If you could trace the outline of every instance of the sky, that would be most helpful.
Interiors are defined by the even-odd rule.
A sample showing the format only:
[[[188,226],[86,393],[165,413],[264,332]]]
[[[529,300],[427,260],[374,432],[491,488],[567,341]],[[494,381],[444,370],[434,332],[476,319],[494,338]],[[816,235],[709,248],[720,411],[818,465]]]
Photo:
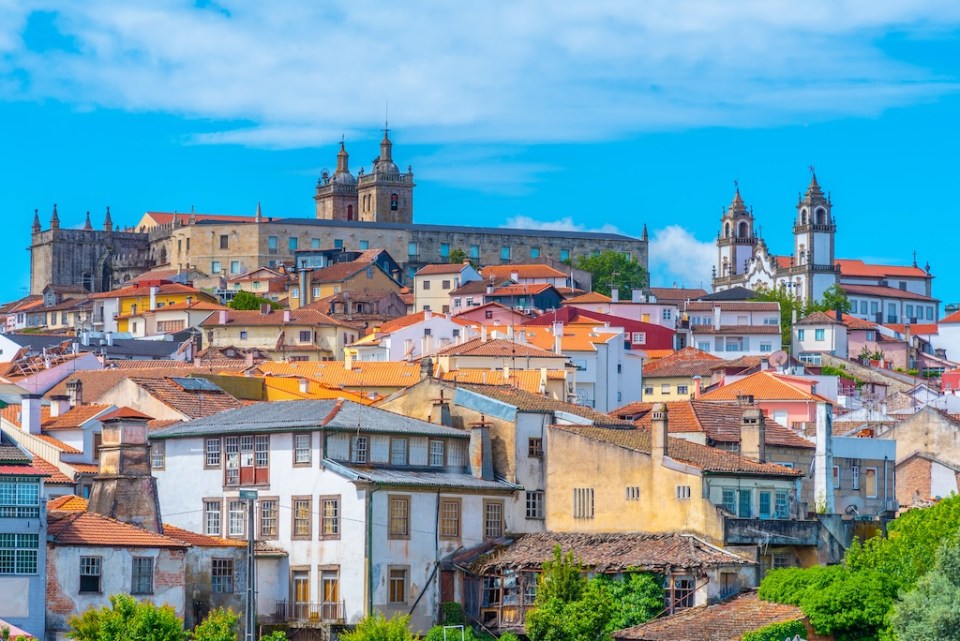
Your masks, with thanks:
[[[27,294],[30,229],[35,208],[45,229],[56,202],[62,227],[80,227],[88,210],[97,227],[109,205],[114,223],[133,226],[147,210],[251,215],[259,202],[268,217],[313,217],[315,184],[323,168],[334,169],[341,136],[350,155],[351,171],[369,170],[387,122],[397,164],[415,171],[415,222],[612,231],[634,236],[649,228],[651,282],[661,286],[709,287],[720,215],[733,196],[735,180],[771,251],[789,254],[797,194],[807,189],[811,166],[832,198],[837,226],[837,256],[898,265],[930,263],[936,297],[947,303],[960,302],[960,277],[952,266],[960,223],[957,189],[960,99],[960,4],[954,0],[808,0],[672,0],[563,2],[337,2],[33,1],[0,0],[0,188],[6,208],[0,252],[8,256],[0,301]]]

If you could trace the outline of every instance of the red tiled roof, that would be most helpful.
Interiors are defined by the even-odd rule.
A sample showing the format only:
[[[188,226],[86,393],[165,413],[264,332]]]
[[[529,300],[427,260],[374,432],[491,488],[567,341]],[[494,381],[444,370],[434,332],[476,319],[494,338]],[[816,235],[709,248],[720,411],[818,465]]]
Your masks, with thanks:
[[[444,316],[433,312],[420,311],[398,318],[394,319],[382,324],[377,330],[377,333],[384,334],[389,334],[398,330],[425,321],[427,313],[431,313],[432,317]],[[468,321],[451,317],[451,321],[459,325],[466,326],[473,325]]]
[[[310,272],[309,277],[311,283],[340,283],[368,268],[381,269],[374,261],[367,261],[357,260],[355,261],[346,261],[333,264]],[[295,282],[291,281],[290,286],[296,286]]]
[[[46,476],[47,474],[43,466],[34,464],[35,465],[24,465],[0,465],[0,476],[9,475],[40,476]]]
[[[198,390],[187,390],[173,378],[152,378],[133,376],[129,379],[159,401],[183,415],[191,419],[204,417],[229,409],[233,409],[243,406],[242,402],[224,391]],[[129,410],[138,418],[151,418],[133,410]]]
[[[125,297],[142,297],[149,298],[151,287],[146,285],[141,286],[135,285],[115,290],[91,294],[88,298],[95,299],[101,299]],[[185,294],[201,296],[209,298],[210,295],[195,288],[176,283],[165,283],[157,286],[157,295]]]
[[[192,546],[201,547],[245,548],[247,544],[246,540],[229,539],[209,536],[180,528],[172,525],[164,524],[163,527],[164,535],[184,542]]]
[[[958,310],[939,320],[939,324],[947,324],[960,323],[960,310]]]
[[[41,427],[43,431],[67,429],[79,429],[82,425],[110,409],[111,405],[95,404],[91,404],[72,407],[66,412],[57,417],[50,417],[50,406],[41,407]],[[14,426],[21,427],[22,423],[22,406],[14,404],[0,410],[0,416]]]
[[[88,502],[86,499],[75,495],[65,495],[47,501],[47,511],[85,512],[87,508]]]
[[[707,295],[707,291],[700,288],[680,288],[650,287],[650,293],[657,298],[657,302],[694,300]]]
[[[798,380],[780,375],[767,371],[760,371],[705,393],[701,396],[701,400],[708,401],[735,401],[740,396],[753,396],[756,401],[808,401],[831,402],[822,396],[807,392],[809,385],[804,384],[798,385]]]
[[[929,274],[921,268],[914,266],[899,266],[870,264],[858,259],[835,259],[834,264],[840,266],[841,276],[852,277],[885,278],[890,277],[923,278],[930,278]]]
[[[737,596],[730,600],[711,605],[689,608],[678,613],[612,633],[612,639],[619,641],[738,641],[747,633],[773,624],[804,620],[804,614],[798,606],[761,601],[756,592],[752,591]]]
[[[45,484],[52,485],[73,485],[75,480],[62,473],[54,464],[34,454],[33,467],[41,471],[41,473],[48,476],[45,480]]]
[[[447,263],[426,265],[418,270],[414,276],[456,274],[462,272],[469,262],[465,263]]]
[[[273,310],[265,315],[258,310],[228,310],[225,325],[220,322],[219,313],[214,313],[201,323],[201,327],[216,327],[233,326],[242,327],[249,326],[286,327],[309,326],[336,326],[353,327],[348,323],[339,321],[315,309],[302,308],[289,312],[289,320],[284,320],[285,311]]]
[[[175,219],[182,224],[188,224],[191,219],[197,222],[210,221],[214,222],[241,223],[255,222],[256,216],[244,216],[212,214],[152,212],[146,212],[153,220],[159,224],[168,224],[174,222]]]
[[[549,289],[554,289],[552,285],[548,283],[525,283],[523,284],[511,284],[495,288],[491,295],[492,296],[532,295],[538,294]]]
[[[519,278],[566,278],[568,275],[546,264],[535,264],[515,264],[489,265],[482,268],[481,273],[485,279],[512,279],[514,273]]]
[[[480,338],[476,338],[463,343],[450,345],[436,352],[437,355],[509,357],[535,357],[552,358],[566,360],[565,356],[531,345],[503,339],[495,339],[484,341]]]
[[[73,454],[78,454],[82,453],[80,450],[61,441],[47,434],[44,434],[35,434],[34,436],[52,445],[64,453]]]
[[[917,300],[929,302],[938,302],[938,300],[924,295],[908,291],[887,287],[875,285],[859,285],[845,284],[841,283],[839,287],[844,293],[863,296],[872,296],[884,298],[911,300]]]
[[[266,375],[281,376],[302,376],[325,386],[349,388],[368,388],[387,387],[406,388],[421,380],[419,363],[400,361],[372,362],[354,362],[352,369],[347,370],[343,361],[320,361],[286,362],[268,361],[258,365],[258,369]]]
[[[603,304],[612,302],[612,298],[596,292],[589,292],[578,296],[574,296],[566,299],[561,303],[565,305],[586,304]]]
[[[828,314],[822,311],[819,311],[809,314],[796,322],[795,325],[828,324],[842,324],[842,322],[837,320],[835,313]]]
[[[686,304],[685,311],[708,312],[712,312],[715,307],[719,307],[722,312],[780,312],[779,303],[775,302],[759,301],[693,301]]]
[[[152,420],[152,417],[137,411],[127,406],[123,406],[108,413],[100,418],[101,422],[106,422],[106,421],[127,419]]]
[[[688,346],[679,351],[655,361],[645,364],[643,370],[644,376],[664,377],[677,376],[693,376],[698,374],[702,376],[709,376],[712,366],[723,359],[693,347]]]
[[[938,325],[934,323],[928,323],[926,324],[920,323],[910,325],[910,331],[911,335],[936,335],[939,331]],[[885,327],[901,334],[906,334],[906,324],[886,324]]]
[[[164,548],[185,548],[190,546],[185,542],[91,512],[53,512],[49,514],[48,531],[48,541],[55,545],[80,545],[118,547]]]

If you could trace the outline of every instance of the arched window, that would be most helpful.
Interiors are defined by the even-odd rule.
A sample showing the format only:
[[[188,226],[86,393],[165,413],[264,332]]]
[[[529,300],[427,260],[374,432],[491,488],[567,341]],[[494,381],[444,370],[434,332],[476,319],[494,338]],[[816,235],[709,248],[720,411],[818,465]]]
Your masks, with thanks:
[[[805,209],[801,210],[800,224],[802,225],[806,225],[807,223],[807,213]]]
[[[816,224],[821,225],[825,224],[825,210],[821,208],[816,210]]]
[[[743,238],[749,238],[749,224],[745,221],[740,221],[739,226],[738,237]]]
[[[798,254],[798,265],[802,265],[806,263],[806,252],[804,244],[800,244]]]
[[[399,199],[398,194],[392,193],[390,199],[391,204],[390,207],[391,211],[398,211]]]
[[[725,238],[729,238],[731,233],[731,229],[730,224],[731,223],[727,222],[724,227],[724,236]]]

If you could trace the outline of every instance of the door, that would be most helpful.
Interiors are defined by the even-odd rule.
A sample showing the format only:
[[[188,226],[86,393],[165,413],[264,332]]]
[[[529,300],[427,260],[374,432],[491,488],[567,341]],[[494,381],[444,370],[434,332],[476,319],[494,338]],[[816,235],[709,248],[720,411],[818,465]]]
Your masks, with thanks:
[[[304,620],[309,618],[310,600],[309,571],[295,571],[293,574],[293,591],[294,595],[293,612],[293,619],[298,620]]]

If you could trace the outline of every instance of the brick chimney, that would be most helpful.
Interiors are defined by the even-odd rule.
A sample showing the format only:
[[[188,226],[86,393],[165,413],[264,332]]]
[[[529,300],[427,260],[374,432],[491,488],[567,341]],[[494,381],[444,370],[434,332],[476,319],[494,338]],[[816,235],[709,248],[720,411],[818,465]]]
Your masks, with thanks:
[[[743,411],[740,429],[741,439],[741,455],[745,458],[759,462],[765,462],[765,424],[762,410],[755,408],[750,408]]]
[[[669,455],[668,440],[668,414],[667,405],[663,403],[658,403],[653,405],[652,414],[652,424],[651,433],[652,443],[651,452],[654,463],[658,465],[662,463],[663,459]]]
[[[82,383],[79,379],[75,378],[67,382],[66,386],[67,388],[71,407],[75,407],[83,405],[83,387]]]
[[[492,443],[490,433],[490,424],[481,417],[482,421],[472,424],[470,428],[469,457],[471,472],[476,479],[494,480],[494,473],[492,457]]]
[[[151,473],[147,423],[149,417],[124,406],[102,418],[102,443],[99,455],[99,472],[93,481],[87,511],[96,513],[155,532],[162,533],[162,523],[155,477]],[[165,442],[160,440],[160,446],[165,446]]]

